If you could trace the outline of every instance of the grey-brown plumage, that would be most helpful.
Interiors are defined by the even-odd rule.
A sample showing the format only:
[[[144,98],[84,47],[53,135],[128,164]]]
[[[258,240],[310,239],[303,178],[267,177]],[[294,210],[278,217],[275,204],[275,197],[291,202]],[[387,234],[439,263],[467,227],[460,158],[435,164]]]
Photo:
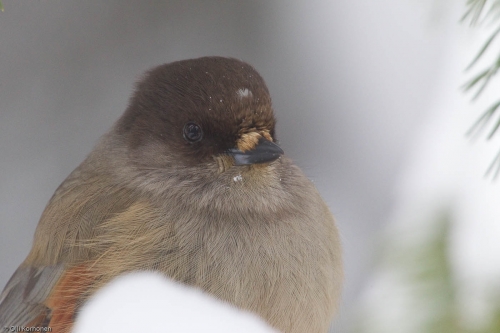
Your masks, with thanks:
[[[0,326],[43,324],[68,331],[80,305],[98,288],[121,273],[137,270],[156,270],[174,279],[199,288],[236,306],[256,313],[283,332],[326,332],[337,307],[342,281],[341,252],[338,233],[328,208],[312,184],[275,143],[275,120],[267,87],[258,73],[250,65],[237,60],[218,57],[206,57],[163,65],[150,70],[138,85],[127,110],[86,159],[58,188],[41,217],[30,254],[10,280],[0,297]]]

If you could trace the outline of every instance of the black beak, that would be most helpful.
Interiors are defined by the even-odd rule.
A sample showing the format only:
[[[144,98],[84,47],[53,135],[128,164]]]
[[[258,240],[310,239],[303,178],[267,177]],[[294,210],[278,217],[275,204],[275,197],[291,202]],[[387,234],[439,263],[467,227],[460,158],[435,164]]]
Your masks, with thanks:
[[[236,148],[230,149],[229,148],[228,153],[234,157],[235,165],[247,165],[265,163],[271,162],[279,158],[284,152],[278,145],[266,139],[261,138],[255,148],[251,150],[244,152]]]

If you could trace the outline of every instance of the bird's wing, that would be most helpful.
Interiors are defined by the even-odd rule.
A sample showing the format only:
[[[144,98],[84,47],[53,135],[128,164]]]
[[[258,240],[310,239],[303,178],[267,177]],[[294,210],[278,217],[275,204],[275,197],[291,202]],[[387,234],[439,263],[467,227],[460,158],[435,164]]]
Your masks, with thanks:
[[[71,328],[79,302],[78,301],[87,284],[81,279],[87,276],[84,271],[86,266],[76,266],[70,269],[65,269],[64,265],[60,265],[38,267],[21,265],[10,279],[0,296],[0,327],[24,326],[29,327],[50,327],[53,332],[66,332]]]
[[[21,265],[15,272],[8,282],[0,296],[0,327],[21,326],[25,326],[29,323],[35,321],[50,314],[50,310],[44,303],[53,288],[57,283],[63,272],[63,268],[61,265],[40,267],[25,266]]]

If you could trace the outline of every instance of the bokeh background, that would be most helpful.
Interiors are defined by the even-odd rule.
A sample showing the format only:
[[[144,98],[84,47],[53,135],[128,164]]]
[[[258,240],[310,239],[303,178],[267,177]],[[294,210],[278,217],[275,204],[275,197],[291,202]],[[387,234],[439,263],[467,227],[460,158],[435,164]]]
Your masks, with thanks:
[[[498,183],[483,175],[500,146],[481,137],[473,141],[464,134],[480,114],[496,98],[494,85],[473,105],[460,88],[471,75],[463,71],[489,34],[459,21],[466,9],[466,1],[438,0],[402,0],[219,1],[203,0],[181,1],[96,1],[3,0],[5,11],[0,14],[0,287],[4,285],[28,252],[39,216],[54,190],[83,159],[100,137],[124,111],[134,83],[147,68],[166,62],[209,55],[237,57],[255,66],[269,85],[278,121],[277,132],[283,149],[315,183],[336,216],[344,245],[346,278],[341,309],[331,332],[448,332],[481,332],[495,320],[500,265]]]

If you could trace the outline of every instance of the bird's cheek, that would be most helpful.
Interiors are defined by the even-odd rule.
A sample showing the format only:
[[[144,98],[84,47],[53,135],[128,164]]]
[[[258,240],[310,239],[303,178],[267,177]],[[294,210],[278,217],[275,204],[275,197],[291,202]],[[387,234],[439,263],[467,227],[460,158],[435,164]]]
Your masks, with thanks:
[[[218,167],[219,174],[220,173],[222,173],[230,169],[234,164],[234,160],[232,156],[224,154],[222,154],[214,156],[214,159]]]

